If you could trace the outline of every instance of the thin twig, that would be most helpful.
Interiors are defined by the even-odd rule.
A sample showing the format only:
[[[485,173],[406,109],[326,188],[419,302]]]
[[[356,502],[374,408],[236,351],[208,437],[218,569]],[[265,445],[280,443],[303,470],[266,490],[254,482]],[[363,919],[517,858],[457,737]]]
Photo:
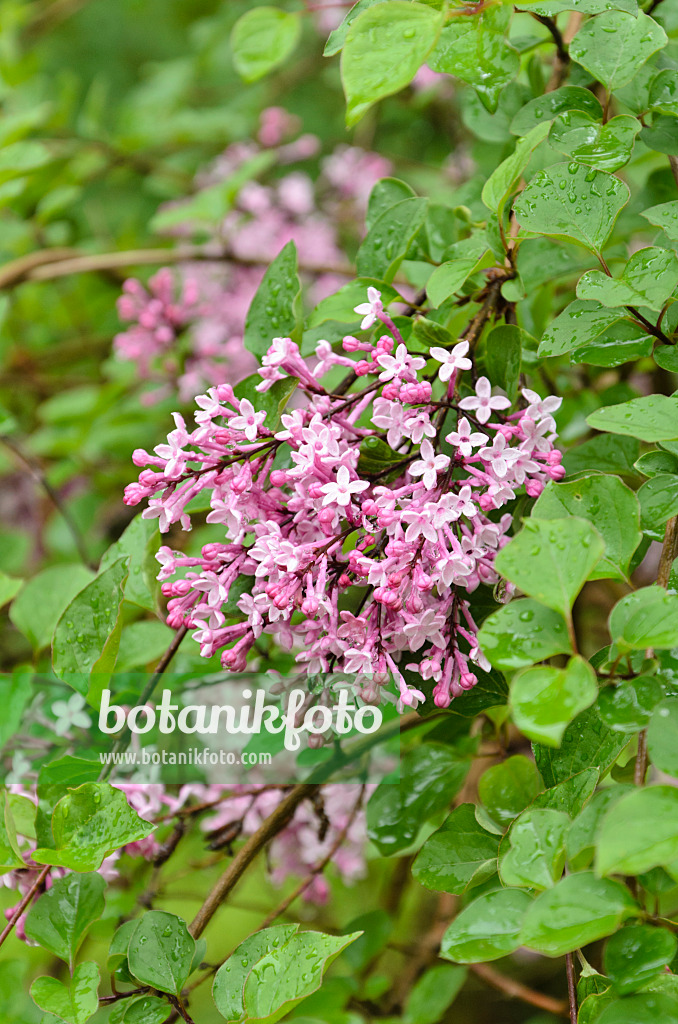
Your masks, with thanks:
[[[301,783],[296,785],[278,805],[271,814],[243,845],[209,893],[190,926],[191,933],[197,938],[201,935],[218,909],[260,851],[288,824],[300,803],[320,789],[317,784]]]
[[[51,870],[51,865],[45,865],[40,872],[36,880],[28,892],[17,906],[14,911],[7,924],[0,935],[0,947],[4,943],[20,918],[39,891]]]
[[[49,482],[38,463],[23,451],[19,445],[12,439],[4,435],[0,435],[0,441],[22,462],[38,485],[43,489],[63,519],[71,535],[81,560],[90,569],[95,569],[95,564],[90,558],[85,545],[84,539],[77,524],[64,504],[59,495]]]
[[[528,1004],[558,1016],[568,1016],[567,1002],[550,997],[538,992],[513,979],[502,974],[487,964],[481,963],[471,965],[470,970],[485,983],[512,998],[516,998]]]
[[[555,21],[552,17],[534,14],[531,15],[539,22],[547,28],[551,35],[555,44],[558,58],[563,65],[567,65],[570,61],[570,56],[562,34]]]
[[[566,968],[568,991],[569,1014],[571,1024],[577,1024],[578,1010],[575,972],[573,955],[571,952],[566,954]]]
[[[321,874],[333,858],[345,840],[363,802],[365,788],[363,784],[360,790],[359,796],[353,807],[345,826],[340,832],[324,857],[313,866],[308,873],[295,888],[264,920],[259,926],[258,931],[268,927],[272,922],[285,913],[291,904],[310,886],[317,875]]]

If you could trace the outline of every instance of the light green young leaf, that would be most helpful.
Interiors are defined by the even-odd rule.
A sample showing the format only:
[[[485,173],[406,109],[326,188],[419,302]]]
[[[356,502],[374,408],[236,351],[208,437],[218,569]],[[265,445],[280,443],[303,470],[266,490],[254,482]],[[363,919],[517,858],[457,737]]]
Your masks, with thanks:
[[[603,125],[583,111],[571,110],[560,114],[553,123],[549,135],[549,141],[554,148],[569,155],[578,162],[602,171],[613,172],[627,164],[633,150],[635,138],[642,126],[637,118],[626,115],[618,115]]]
[[[513,720],[519,729],[533,741],[548,745],[559,746],[567,727],[578,714],[593,704],[598,694],[595,673],[589,663],[579,657],[572,657],[565,668],[542,666],[524,669],[514,676],[511,683],[509,704]]]
[[[649,724],[647,735],[648,750],[651,762],[661,771],[674,777],[678,777],[678,698],[672,697],[661,702],[654,708]]]
[[[540,894],[526,911],[520,937],[521,943],[546,956],[557,957],[615,932],[626,919],[640,915],[640,910],[626,887],[615,881],[597,878],[591,873],[584,872],[566,876],[553,887]]]
[[[299,14],[291,13],[272,6],[261,6],[248,11],[236,21],[231,34],[231,45],[235,67],[238,72],[245,81],[252,82],[263,77],[286,60],[297,46],[301,33],[301,19]]]
[[[508,955],[521,945],[520,936],[523,920],[532,898],[520,889],[505,888],[482,895],[462,910],[446,931],[441,942],[440,957],[462,964],[467,964],[492,961]]]
[[[442,31],[438,42],[428,61],[429,66],[435,71],[452,75],[473,86],[488,111],[495,112],[500,93],[517,75],[520,65],[519,56],[506,39],[512,15],[511,7],[505,6],[492,6],[482,10],[472,18],[457,17],[448,21]]]
[[[369,232],[379,218],[387,211],[406,199],[416,198],[416,193],[410,185],[400,179],[392,177],[386,177],[378,180],[370,192],[365,220],[366,231]]]
[[[668,520],[678,513],[678,475],[660,473],[655,475],[641,486],[638,492],[638,499],[641,511],[641,524],[644,531],[650,533],[660,533],[659,539],[663,539],[664,525]]]
[[[661,311],[665,303],[678,285],[678,255],[671,250],[655,247],[649,247],[635,252],[628,261],[620,278],[612,278],[598,270],[592,270],[583,275],[577,285],[577,295],[579,299],[598,302],[610,308],[635,305],[645,306],[657,312]]]
[[[447,298],[456,293],[476,269],[488,251],[488,245],[484,231],[475,233],[452,246],[448,253],[448,259],[433,271],[426,285],[426,290],[431,303],[435,306],[440,306]]]
[[[551,888],[561,876],[565,862],[565,837],[570,824],[570,818],[566,813],[553,809],[530,809],[521,814],[513,823],[502,845],[499,866],[500,878],[505,885],[538,889]]]
[[[478,790],[480,801],[494,820],[502,826],[510,822],[533,801],[542,788],[538,772],[533,761],[522,755],[514,755],[497,765],[493,765],[484,772],[479,781]]]
[[[584,363],[597,366],[614,367],[652,355],[654,341],[642,326],[626,320],[620,320],[607,328],[589,343],[575,349],[570,356],[571,362],[577,364]]]
[[[12,604],[9,615],[11,621],[30,641],[36,650],[41,650],[50,644],[54,631],[63,612],[79,592],[85,588],[94,578],[94,573],[81,564],[52,566],[39,573],[28,581]]]
[[[76,967],[67,986],[55,978],[43,976],[36,979],[31,986],[31,995],[38,1007],[47,1013],[54,1014],[57,1019],[68,1024],[83,1024],[91,1018],[98,1008],[99,967],[93,962],[83,962]]]
[[[651,108],[665,114],[678,116],[678,73],[673,69],[665,69],[653,78],[650,88],[648,100]]]
[[[443,24],[444,13],[424,4],[405,0],[393,0],[363,9],[349,26],[341,56],[341,76],[347,103],[346,121],[349,127],[355,125],[375,102],[404,88],[412,79],[436,44]]]
[[[153,612],[157,611],[156,595],[158,564],[154,556],[160,544],[158,533],[157,521],[144,519],[140,513],[130,523],[119,538],[103,555],[99,567],[99,574],[121,558],[129,557],[129,574],[125,589],[125,600],[138,605]]]
[[[563,86],[555,90],[536,97],[524,105],[513,118],[510,128],[512,134],[522,136],[526,135],[539,123],[550,122],[563,112],[572,111],[580,111],[588,114],[594,120],[602,120],[603,112],[601,104],[592,92],[579,86]],[[530,10],[535,9],[530,4]]]
[[[274,337],[289,337],[298,344],[301,339],[301,287],[298,275],[297,252],[294,242],[289,241],[269,266],[248,310],[245,322],[244,344],[247,349],[259,358],[266,354]]]
[[[627,185],[616,177],[570,162],[555,164],[537,173],[515,200],[514,209],[521,227],[527,231],[575,242],[596,253],[600,253],[612,230],[620,212],[628,202],[630,193]]]
[[[605,975],[610,978],[617,992],[623,995],[639,990],[668,966],[678,950],[678,941],[674,935],[666,929],[644,924],[633,924],[611,936],[606,945],[604,957],[604,967]]]
[[[654,585],[639,589],[621,599],[613,608],[609,617],[609,628],[612,639],[620,651],[626,652],[635,649],[641,650],[647,648],[669,648],[678,645],[678,595],[668,593],[660,586]]]
[[[435,965],[427,970],[415,984],[408,998],[402,1018],[403,1024],[437,1024],[460,991],[467,977],[467,972],[464,968],[450,965]]]
[[[359,278],[342,286],[338,291],[324,299],[317,305],[308,318],[308,327],[315,327],[329,320],[345,323],[355,324],[360,322],[360,315],[355,313],[355,307],[365,301],[368,287],[373,287],[380,291],[382,302],[386,306],[399,297],[398,293],[394,288],[375,278]]]
[[[414,878],[431,890],[448,892],[460,895],[468,889],[485,881],[495,873],[497,866],[497,854],[499,846],[499,837],[487,831],[477,822],[474,804],[465,803],[454,810],[439,829],[425,842],[412,867]]]
[[[640,676],[630,680],[623,681],[617,686],[605,686],[599,694],[598,707],[603,722],[614,731],[630,733],[639,731],[647,726],[657,705],[664,695],[664,689],[658,678],[651,676]]]
[[[485,619],[478,634],[478,641],[480,648],[493,666],[501,670],[517,669],[542,661],[557,653],[571,653],[571,643],[565,620],[562,615],[529,598],[512,601]]]
[[[106,686],[114,667],[118,651],[122,626],[121,610],[129,569],[129,561],[127,556],[115,562],[78,593],[63,613],[57,624],[53,641],[53,666],[56,674],[85,697],[93,707],[98,708],[102,689]]]
[[[542,357],[557,356],[592,342],[609,327],[627,314],[623,308],[612,310],[597,303],[574,300],[551,323],[544,333],[537,353]]]
[[[549,520],[530,519],[525,521],[523,528],[498,554],[495,561],[497,571],[512,582],[527,595],[568,618],[575,598],[603,555],[605,548],[604,540],[588,521],[578,518]]]
[[[127,958],[131,974],[144,984],[161,991],[176,995],[180,994],[190,974],[196,943],[183,919],[165,911],[151,910],[143,915],[130,937]]]
[[[651,786],[645,788],[635,789],[625,795],[607,810],[600,824],[597,835],[595,866],[597,874],[603,876],[614,874],[633,875],[641,874],[678,858],[678,789],[671,786]]]
[[[53,882],[52,887],[41,895],[31,908],[26,919],[25,929],[28,936],[54,955],[67,962],[72,971],[76,955],[91,925],[101,917],[105,907],[104,894],[106,884],[103,878],[95,872],[81,874],[73,872]]]
[[[416,197],[404,200],[385,210],[370,229],[359,250],[356,259],[357,272],[363,276],[372,276],[388,282],[392,281],[405,256],[410,245],[424,222],[428,200]]]
[[[631,559],[642,539],[638,500],[633,492],[618,477],[599,473],[581,477],[575,481],[559,483],[549,483],[538,499],[532,511],[532,518],[550,520],[570,515],[589,520],[600,534],[605,544],[605,554],[591,574],[592,579],[615,578],[625,580],[628,576]]]
[[[0,873],[16,868],[22,868],[25,864],[17,839],[16,827],[12,810],[11,796],[3,786],[0,790]]]
[[[106,783],[86,783],[70,791],[58,801],[53,811],[51,825],[55,848],[38,848],[32,855],[36,863],[49,864],[66,867],[79,872],[97,871],[106,856],[129,843],[141,840],[155,830],[152,824],[140,818],[128,803],[122,791]]]
[[[642,12],[636,16],[620,11],[608,11],[586,21],[572,40],[569,50],[571,58],[584,67],[611,92],[628,83],[653,53],[665,46],[668,40],[665,32],[655,20]]]
[[[241,943],[221,966],[215,976],[212,992],[219,1013],[228,1021],[234,1024],[244,1019],[244,988],[245,982],[254,965],[271,952],[287,943],[298,930],[299,924],[288,924],[269,927],[251,935]]]
[[[646,441],[661,441],[678,440],[678,397],[653,394],[596,410],[587,417],[588,425],[598,430],[627,435]]]
[[[492,329],[485,341],[485,363],[488,375],[492,384],[501,387],[513,402],[515,398],[520,377],[523,340],[531,341],[530,336],[518,326],[510,324],[503,324]]]
[[[660,228],[673,241],[678,241],[678,200],[674,200],[666,203],[660,204],[643,211],[642,216],[648,220],[651,224]]]

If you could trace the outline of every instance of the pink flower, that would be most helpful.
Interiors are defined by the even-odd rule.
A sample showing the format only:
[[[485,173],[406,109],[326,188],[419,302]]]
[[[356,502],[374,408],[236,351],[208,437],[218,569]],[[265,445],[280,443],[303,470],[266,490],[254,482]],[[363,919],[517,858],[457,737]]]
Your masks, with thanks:
[[[466,410],[476,410],[476,417],[480,423],[484,424],[488,422],[493,411],[509,408],[511,403],[508,398],[502,395],[492,395],[492,388],[489,379],[483,376],[478,379],[476,386],[476,397],[468,396],[459,401],[459,408]]]
[[[434,359],[442,364],[439,371],[438,375],[441,381],[445,382],[449,381],[453,374],[459,371],[469,370],[472,366],[471,359],[465,358],[470,346],[468,341],[463,341],[455,345],[451,351],[438,347],[432,347],[429,352]]]
[[[420,357],[414,357],[410,356],[405,345],[400,343],[397,348],[394,356],[387,353],[378,354],[376,361],[384,369],[379,377],[379,381],[387,381],[397,378],[404,378],[415,375],[417,371],[425,366],[426,360]]]
[[[322,503],[325,506],[334,503],[344,507],[350,505],[352,494],[361,492],[369,487],[369,482],[357,479],[351,481],[348,468],[343,464],[338,470],[336,480],[321,487],[321,491],[324,495]]]
[[[446,441],[459,449],[460,454],[465,458],[471,457],[473,448],[483,445],[488,439],[487,435],[479,432],[472,432],[469,422],[465,417],[461,417],[458,421],[456,430],[446,436]]]
[[[536,392],[526,388],[522,388],[522,395],[529,403],[527,411],[527,415],[532,419],[536,421],[549,417],[559,409],[562,403],[562,398],[554,396],[550,396],[543,400]]]
[[[361,330],[367,330],[378,320],[379,314],[383,312],[383,304],[381,301],[381,293],[371,285],[367,291],[368,297],[368,301],[353,308],[355,312],[364,318],[361,323]]]
[[[256,412],[251,402],[247,399],[241,399],[239,407],[240,415],[230,419],[229,426],[231,429],[244,431],[246,437],[249,441],[253,441],[257,438],[258,429],[265,419],[267,415],[265,411],[261,412]]]
[[[415,477],[422,476],[424,485],[430,491],[436,484],[437,474],[445,470],[450,465],[450,457],[441,453],[436,455],[430,441],[427,439],[422,442],[420,449],[420,453],[423,459],[413,462],[409,469],[410,475]]]

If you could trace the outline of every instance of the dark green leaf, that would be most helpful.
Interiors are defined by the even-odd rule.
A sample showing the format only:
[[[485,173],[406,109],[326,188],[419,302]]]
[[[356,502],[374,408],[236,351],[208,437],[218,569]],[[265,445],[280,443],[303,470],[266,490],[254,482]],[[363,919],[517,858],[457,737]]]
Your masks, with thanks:
[[[593,92],[578,86],[563,86],[553,91],[546,93],[531,100],[515,115],[511,123],[511,132],[515,135],[524,136],[537,124],[551,121],[563,112],[576,110],[587,113],[595,120],[601,120],[603,116],[603,108]],[[530,5],[529,10],[535,9]]]
[[[577,716],[566,730],[559,749],[538,744],[534,746],[535,761],[547,787],[553,786],[571,776],[589,767],[597,767],[603,775],[614,762],[627,741],[627,737],[606,728],[595,705]]]
[[[162,911],[152,910],[145,913],[138,923],[129,940],[128,953],[129,970],[139,981],[161,991],[179,995],[190,973],[195,951],[195,941],[186,924],[179,916]]]
[[[532,802],[542,788],[538,773],[533,762],[523,755],[514,755],[502,762],[487,769],[480,778],[478,786],[478,793],[481,801],[493,819],[501,825],[505,825],[511,821]]]
[[[358,252],[356,259],[357,273],[363,276],[373,276],[388,282],[392,281],[411,243],[424,222],[428,200],[416,197],[407,199],[384,211],[367,234]],[[402,0],[392,0],[398,4]]]
[[[593,167],[599,170],[612,172],[624,166],[630,158],[636,136],[641,129],[641,125],[637,118],[625,115],[620,115],[603,124],[592,118],[584,111],[572,110],[560,114],[553,123],[549,135],[549,142],[558,150],[569,155],[580,163]]]
[[[678,284],[678,255],[671,250],[655,247],[637,250],[630,258],[624,269],[620,278],[612,278],[598,270],[589,271],[578,281],[577,296],[582,300],[594,301],[611,308],[627,305],[645,306],[659,313]]]
[[[609,939],[606,944],[604,958],[605,973],[610,978],[618,992],[623,995],[637,991],[666,967],[672,960],[678,949],[678,940],[666,929],[653,927],[645,924],[633,924],[623,929]]]
[[[649,722],[654,709],[663,697],[663,687],[657,678],[650,676],[641,676],[636,679],[624,681],[617,686],[609,686],[602,689],[598,699],[599,712],[606,725],[614,731],[625,732],[634,732],[645,728]]]
[[[459,894],[491,877],[496,872],[499,837],[487,831],[477,821],[473,804],[463,804],[451,813],[440,828],[425,842],[413,865],[412,871],[415,878],[429,889]]]
[[[296,247],[291,240],[283,248],[268,268],[249,308],[245,323],[244,344],[247,349],[259,358],[266,354],[275,337],[289,337],[298,344],[301,337],[301,287],[298,276]]]
[[[438,42],[428,61],[429,66],[435,71],[450,74],[475,87],[483,103],[489,111],[495,111],[500,93],[517,75],[520,65],[518,54],[507,42],[506,37],[509,27],[512,13],[509,7],[494,6],[484,9],[472,18],[457,17],[448,21],[442,31]]]
[[[78,964],[67,986],[53,977],[38,977],[31,986],[31,995],[37,1005],[47,1013],[54,1014],[57,1019],[68,1024],[84,1024],[98,1009],[99,968],[92,961]]]
[[[48,951],[67,962],[72,970],[76,954],[90,926],[101,917],[104,909],[104,892],[106,884],[103,878],[95,873],[72,873],[55,881],[50,889],[44,893],[31,908],[26,919],[25,929],[28,936]]]
[[[443,936],[440,955],[444,958],[463,964],[492,961],[508,955],[520,946],[520,932],[525,914],[531,902],[530,896],[519,889],[502,889],[481,896],[462,910],[449,927]]]
[[[508,886],[544,889],[552,887],[561,876],[565,862],[565,836],[570,823],[569,815],[554,809],[535,809],[529,808],[514,821],[502,846],[499,869],[501,880]]]
[[[585,68],[611,91],[629,82],[651,55],[667,44],[666,32],[650,17],[642,12],[636,16],[620,11],[608,11],[585,22],[572,41],[569,50],[571,57]]]
[[[539,348],[539,356],[556,356],[591,343],[602,334],[614,323],[624,316],[626,312],[622,308],[611,310],[594,302],[575,300],[569,304],[561,314],[553,320],[543,335]]]

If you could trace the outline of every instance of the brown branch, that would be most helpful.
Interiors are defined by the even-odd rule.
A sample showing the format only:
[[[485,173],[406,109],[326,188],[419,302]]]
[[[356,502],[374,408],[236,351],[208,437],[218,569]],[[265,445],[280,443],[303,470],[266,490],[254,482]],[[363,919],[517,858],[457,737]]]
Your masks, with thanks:
[[[567,48],[577,32],[582,22],[582,14],[578,12],[572,12],[565,30],[561,35],[560,40],[560,46],[558,46],[551,76],[545,90],[546,93],[554,91],[561,86],[568,72],[570,60]],[[567,52],[567,60],[563,60],[561,56],[561,50]]]
[[[10,934],[17,922],[39,891],[51,870],[51,865],[45,865],[40,872],[36,880],[28,892],[17,906],[14,911],[7,924],[0,935],[0,947],[3,944]]]
[[[353,807],[346,824],[330,847],[326,855],[313,866],[308,873],[295,888],[264,920],[259,926],[258,931],[268,927],[272,922],[287,911],[289,907],[311,884],[317,875],[323,872],[344,842],[362,804],[364,796],[365,786],[363,785],[360,790],[359,796]]]
[[[300,783],[293,788],[257,830],[244,844],[211,890],[190,926],[190,931],[196,939],[201,935],[218,909],[260,851],[288,824],[301,802],[319,790],[318,784]]]
[[[554,1015],[568,1017],[567,1005],[564,1001],[558,1000],[538,992],[502,974],[487,964],[473,964],[469,968],[474,974],[487,984],[511,998],[515,998]]]
[[[568,1003],[570,1020],[571,1024],[577,1024],[578,1012],[576,982],[573,953],[566,953],[566,969],[568,992]]]

